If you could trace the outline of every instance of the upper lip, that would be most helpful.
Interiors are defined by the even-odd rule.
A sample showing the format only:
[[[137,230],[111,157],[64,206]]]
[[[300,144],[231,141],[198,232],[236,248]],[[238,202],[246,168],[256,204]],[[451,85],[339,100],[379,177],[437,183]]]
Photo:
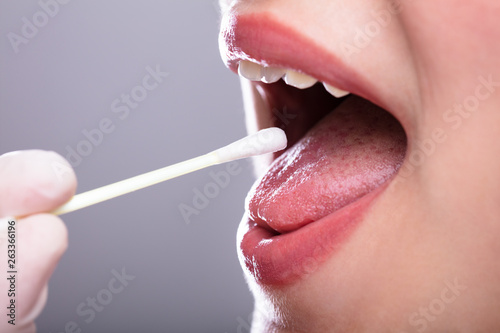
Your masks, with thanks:
[[[391,107],[388,102],[380,99],[375,87],[381,83],[365,75],[351,64],[347,64],[340,57],[324,48],[302,35],[291,26],[285,26],[276,22],[269,12],[240,14],[235,10],[228,12],[223,16],[219,40],[221,55],[224,62],[233,72],[237,72],[239,61],[244,60],[249,60],[262,65],[285,68],[302,72],[321,81],[366,99],[392,113]],[[400,115],[393,114],[401,123]]]

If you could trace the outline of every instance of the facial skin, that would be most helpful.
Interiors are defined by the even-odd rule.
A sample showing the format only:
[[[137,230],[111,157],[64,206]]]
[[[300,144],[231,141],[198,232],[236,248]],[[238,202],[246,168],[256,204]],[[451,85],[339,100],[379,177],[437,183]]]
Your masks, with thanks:
[[[388,1],[292,0],[221,0],[225,20],[232,16],[262,16],[277,24],[296,31],[307,40],[321,46],[326,52],[335,56],[344,67],[353,69],[364,76],[371,92],[362,97],[387,110],[402,124],[408,140],[406,158],[398,176],[389,183],[342,246],[310,273],[293,282],[279,285],[264,283],[244,269],[256,301],[253,331],[291,332],[500,332],[500,259],[500,145],[496,143],[500,129],[500,23],[500,2],[493,0],[466,1],[462,0],[425,1],[415,0]],[[254,83],[243,82],[249,130],[271,126],[269,114]],[[370,37],[368,45],[356,44],[356,33],[363,31],[373,22],[379,22],[379,30]],[[382,11],[391,12],[390,22],[382,24],[377,18]],[[355,51],[347,52],[346,45],[354,46]],[[226,46],[221,44],[223,55]]]

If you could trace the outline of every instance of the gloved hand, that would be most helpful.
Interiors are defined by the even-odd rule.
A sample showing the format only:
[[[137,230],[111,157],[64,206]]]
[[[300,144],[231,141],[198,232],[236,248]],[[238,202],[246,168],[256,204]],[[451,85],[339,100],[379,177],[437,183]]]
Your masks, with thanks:
[[[30,333],[36,331],[34,320],[41,312],[46,302],[48,281],[59,260],[67,247],[67,229],[60,218],[46,213],[58,207],[67,201],[74,195],[76,188],[76,177],[69,163],[59,155],[53,152],[32,150],[4,154],[0,158],[0,332],[4,333],[17,332]],[[13,312],[11,303],[15,305],[15,325],[9,324],[13,317],[7,315]],[[11,281],[15,284],[15,296],[9,298],[9,292],[12,288]],[[15,230],[15,242],[8,234],[9,226],[11,231]],[[14,224],[12,216],[20,217]],[[14,253],[15,263],[9,260]],[[12,270],[17,271],[15,275],[7,272]],[[12,275],[16,278],[8,280]]]

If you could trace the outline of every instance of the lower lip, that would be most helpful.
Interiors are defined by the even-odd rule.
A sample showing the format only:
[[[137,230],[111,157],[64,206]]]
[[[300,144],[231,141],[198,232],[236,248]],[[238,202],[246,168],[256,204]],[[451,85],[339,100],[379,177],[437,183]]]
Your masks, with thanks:
[[[245,216],[239,227],[238,234],[239,253],[242,266],[259,284],[281,286],[292,284],[312,274],[331,256],[338,252],[365,218],[368,211],[376,199],[386,188],[389,182],[388,182],[349,205],[317,221],[289,233],[283,234],[274,234],[268,230],[261,227]]]

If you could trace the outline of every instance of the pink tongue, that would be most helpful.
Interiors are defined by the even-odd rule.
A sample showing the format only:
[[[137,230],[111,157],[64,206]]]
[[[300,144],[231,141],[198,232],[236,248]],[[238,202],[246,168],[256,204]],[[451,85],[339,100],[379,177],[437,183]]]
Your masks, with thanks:
[[[406,136],[401,126],[389,113],[365,100],[354,96],[349,98],[312,128],[303,138],[279,157],[260,181],[255,184],[248,198],[248,210],[251,218],[260,225],[271,228],[281,233],[292,231],[317,220],[353,202],[381,185],[397,172],[404,158],[406,149]]]

